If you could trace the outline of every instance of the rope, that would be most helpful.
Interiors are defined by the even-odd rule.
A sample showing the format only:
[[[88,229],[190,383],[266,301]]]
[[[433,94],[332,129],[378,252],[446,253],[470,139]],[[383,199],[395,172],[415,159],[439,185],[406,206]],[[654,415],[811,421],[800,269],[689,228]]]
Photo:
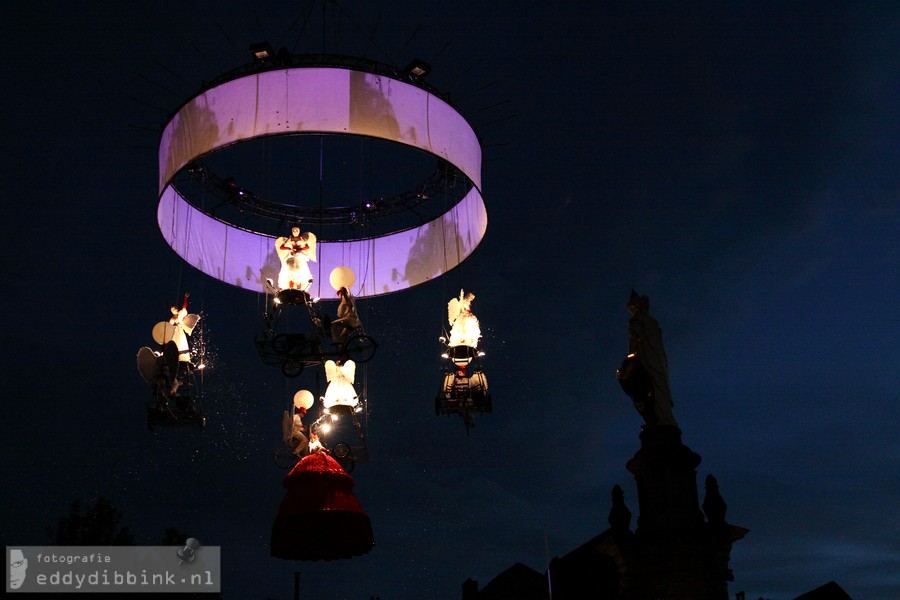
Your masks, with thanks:
[[[323,214],[324,210],[323,205],[324,171],[324,135],[320,137],[319,177],[319,224],[320,228],[323,218]],[[320,297],[322,294],[322,262],[318,260],[317,271],[317,279],[319,282],[319,287]]]
[[[441,288],[442,296],[437,303],[439,319],[439,329],[446,334],[445,327],[446,314],[447,314],[445,307],[447,298],[450,294],[448,287],[448,279],[446,276],[441,278],[442,282]],[[441,233],[441,244],[444,258],[444,262],[442,266],[442,270],[445,274],[448,268],[447,245],[444,217],[440,217]],[[445,184],[443,191],[442,200],[442,215],[451,214],[448,208],[448,190]]]

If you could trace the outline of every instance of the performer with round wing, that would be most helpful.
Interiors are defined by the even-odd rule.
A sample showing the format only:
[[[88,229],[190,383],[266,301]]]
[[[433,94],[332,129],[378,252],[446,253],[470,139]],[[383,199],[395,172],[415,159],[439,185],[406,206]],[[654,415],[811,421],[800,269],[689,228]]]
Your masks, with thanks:
[[[300,228],[295,226],[291,231],[291,236],[278,237],[275,242],[276,252],[282,264],[278,280],[278,288],[283,289],[298,289],[304,292],[312,285],[313,277],[308,262],[316,262],[316,236],[311,232],[301,232]]]
[[[451,299],[448,304],[448,319],[451,326],[450,337],[448,347],[465,346],[476,348],[481,335],[479,321],[472,312],[471,305],[475,298],[474,293],[470,292],[466,295],[462,289],[458,298]]]

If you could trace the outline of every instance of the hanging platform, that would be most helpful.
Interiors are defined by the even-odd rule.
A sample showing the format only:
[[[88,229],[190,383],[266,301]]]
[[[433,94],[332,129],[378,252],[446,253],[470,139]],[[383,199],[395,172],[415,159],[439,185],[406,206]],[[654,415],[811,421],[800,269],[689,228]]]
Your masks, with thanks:
[[[492,399],[488,389],[487,379],[481,367],[481,358],[484,353],[471,346],[460,345],[456,346],[447,346],[442,356],[446,361],[444,365],[444,375],[441,387],[435,398],[435,415],[459,414],[463,418],[467,431],[474,426],[474,413],[492,413]]]

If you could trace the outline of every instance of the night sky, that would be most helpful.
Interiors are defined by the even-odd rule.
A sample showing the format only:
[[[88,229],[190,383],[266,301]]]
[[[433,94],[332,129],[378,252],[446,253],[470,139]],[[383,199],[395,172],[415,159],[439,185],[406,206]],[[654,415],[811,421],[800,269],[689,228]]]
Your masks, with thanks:
[[[294,570],[302,573],[302,597],[327,599],[455,600],[469,576],[483,585],[516,561],[543,572],[549,557],[562,556],[607,528],[611,488],[618,483],[636,518],[636,484],[624,465],[639,448],[640,418],[614,376],[627,348],[627,299],[632,288],[647,296],[665,335],[675,412],[686,445],[702,456],[697,483],[713,473],[728,505],[727,521],[751,530],[732,550],[730,594],[787,600],[834,579],[856,600],[888,600],[900,597],[900,442],[898,436],[900,256],[900,9],[881,2],[826,2],[616,3],[419,2],[265,3],[212,2],[64,3],[35,0],[7,9],[0,36],[7,72],[2,99],[2,252],[4,401],[0,538],[8,545],[38,545],[75,499],[111,498],[140,544],[157,545],[168,526],[222,549],[224,598],[290,599]],[[402,67],[415,57],[433,64],[427,81],[450,96],[480,135],[484,149],[483,190],[490,218],[485,240],[463,265],[428,285],[358,303],[366,329],[381,345],[365,374],[370,460],[354,469],[355,492],[372,520],[377,545],[363,558],[297,564],[268,556],[269,531],[284,492],[271,452],[280,442],[280,416],[296,390],[325,384],[311,371],[290,382],[259,359],[251,341],[260,328],[265,298],[218,282],[184,265],[165,243],[156,224],[157,137],[169,114],[213,77],[249,61],[248,45],[265,40],[299,54],[321,52],[361,56]],[[208,427],[147,431],[145,418],[146,386],[135,368],[135,353],[186,290],[202,319],[212,364],[205,380]],[[433,415],[446,302],[462,288],[474,290],[494,408],[468,435],[460,418]],[[278,180],[277,164],[262,180]]]

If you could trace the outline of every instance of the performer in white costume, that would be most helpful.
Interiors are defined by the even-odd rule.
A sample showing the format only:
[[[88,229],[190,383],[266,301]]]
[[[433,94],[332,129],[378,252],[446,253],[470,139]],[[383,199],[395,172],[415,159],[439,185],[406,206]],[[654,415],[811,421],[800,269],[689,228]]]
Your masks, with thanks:
[[[278,289],[298,289],[304,292],[312,285],[313,277],[308,262],[316,262],[316,236],[310,232],[301,232],[300,227],[292,227],[290,238],[286,236],[277,238],[275,242],[276,252],[282,264],[278,280]]]
[[[200,315],[188,313],[188,300],[189,294],[185,293],[183,305],[180,309],[175,306],[170,307],[171,316],[169,321],[160,321],[153,328],[151,333],[154,340],[159,345],[160,350],[153,353],[158,359],[156,363],[157,374],[153,378],[157,380],[156,387],[160,389],[165,381],[166,394],[174,397],[183,376],[188,375],[194,370],[187,336],[193,332],[200,319]],[[144,367],[147,373],[142,372],[146,379],[150,374],[152,366],[148,360]],[[139,351],[139,358],[143,355]]]
[[[174,306],[170,308],[172,315],[168,323],[174,328],[169,339],[175,341],[179,354],[179,361],[184,362],[191,362],[190,349],[187,336],[191,334],[199,321],[200,316],[196,314],[189,314],[187,310],[188,300],[189,294],[185,293],[183,305],[180,310]]]
[[[349,359],[339,365],[332,360],[325,361],[326,378],[329,383],[323,398],[324,407],[329,408],[337,405],[356,406],[359,401],[353,385],[355,374],[355,362]]]
[[[448,346],[452,347],[461,345],[476,348],[481,335],[479,322],[471,310],[471,304],[476,296],[471,292],[466,295],[462,289],[458,298],[451,299],[448,304],[448,318],[451,328]]]

